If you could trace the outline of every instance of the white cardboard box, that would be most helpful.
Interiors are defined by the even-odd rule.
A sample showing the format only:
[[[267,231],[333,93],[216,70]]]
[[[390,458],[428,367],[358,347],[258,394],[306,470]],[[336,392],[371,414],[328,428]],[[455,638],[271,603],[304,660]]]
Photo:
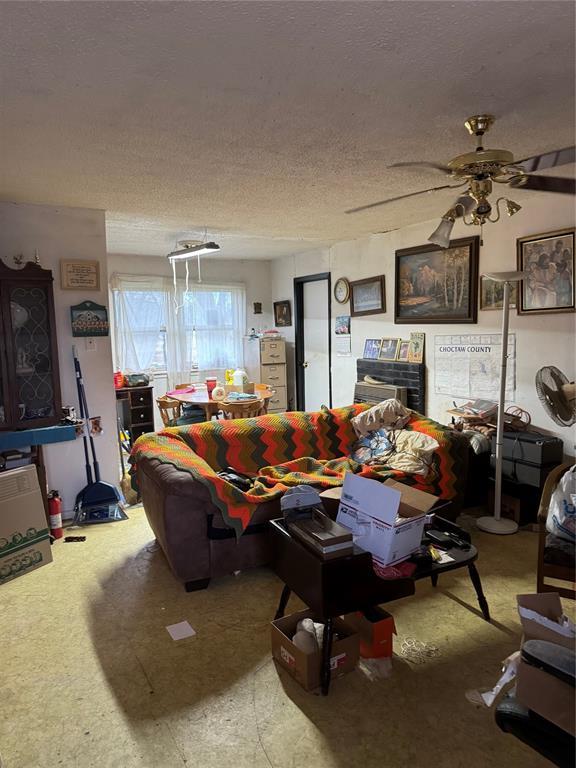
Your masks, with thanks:
[[[345,477],[336,521],[352,531],[356,545],[372,554],[377,561],[384,566],[396,564],[404,560],[417,550],[421,542],[426,514],[437,501],[436,497],[392,480],[383,483],[347,473]]]
[[[24,467],[0,473],[0,585],[25,574],[52,561],[48,528],[35,465]]]

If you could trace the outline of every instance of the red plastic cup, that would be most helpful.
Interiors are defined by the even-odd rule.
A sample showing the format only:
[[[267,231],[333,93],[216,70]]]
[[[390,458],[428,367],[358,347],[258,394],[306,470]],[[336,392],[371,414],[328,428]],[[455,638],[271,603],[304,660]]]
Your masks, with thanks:
[[[215,377],[208,377],[205,381],[208,395],[209,399],[212,399],[212,392],[216,386],[217,384],[217,378]]]

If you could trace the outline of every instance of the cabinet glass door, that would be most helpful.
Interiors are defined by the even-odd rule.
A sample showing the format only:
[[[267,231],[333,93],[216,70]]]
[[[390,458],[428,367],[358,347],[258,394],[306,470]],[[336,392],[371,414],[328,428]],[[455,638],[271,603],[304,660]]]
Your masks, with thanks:
[[[21,422],[50,418],[55,416],[55,399],[49,319],[49,309],[47,287],[41,285],[13,286],[9,288],[10,306],[13,339],[15,378],[16,376],[15,420]]]

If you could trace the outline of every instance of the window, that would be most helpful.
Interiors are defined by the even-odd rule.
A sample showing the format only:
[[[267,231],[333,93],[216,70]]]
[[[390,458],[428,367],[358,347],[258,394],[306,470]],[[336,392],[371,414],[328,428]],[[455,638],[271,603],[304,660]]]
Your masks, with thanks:
[[[221,370],[242,365],[242,341],[245,319],[245,289],[241,286],[192,285],[186,293],[183,281],[177,281],[176,307],[173,282],[169,278],[116,274],[111,277],[112,304],[114,313],[114,347],[115,368],[125,371],[167,372],[171,384],[188,380],[193,370]]]

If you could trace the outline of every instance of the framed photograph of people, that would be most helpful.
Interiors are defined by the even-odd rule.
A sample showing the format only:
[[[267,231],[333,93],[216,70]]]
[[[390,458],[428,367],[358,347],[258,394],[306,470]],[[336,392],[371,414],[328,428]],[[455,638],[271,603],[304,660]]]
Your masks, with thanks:
[[[290,300],[285,300],[281,301],[273,302],[275,326],[279,327],[287,327],[292,325],[291,308]]]
[[[575,308],[574,279],[575,258],[574,254],[575,236],[575,228],[561,230],[519,238],[517,242],[517,265],[519,270],[527,273],[527,277],[519,284],[518,313],[523,315],[550,313],[573,312]]]
[[[351,316],[362,316],[382,313],[386,310],[385,299],[385,276],[379,276],[350,282],[351,302]]]
[[[380,351],[381,345],[381,339],[366,339],[364,348],[363,357],[365,359],[378,359]]]
[[[479,236],[452,240],[446,249],[430,244],[396,251],[395,290],[395,323],[423,324],[428,323],[477,323]]]
[[[402,340],[399,345],[398,350],[397,360],[401,362],[408,362],[409,358],[409,354],[410,340]]]
[[[398,353],[399,346],[402,341],[398,338],[382,338],[379,356],[379,360],[392,361],[396,361]]]

